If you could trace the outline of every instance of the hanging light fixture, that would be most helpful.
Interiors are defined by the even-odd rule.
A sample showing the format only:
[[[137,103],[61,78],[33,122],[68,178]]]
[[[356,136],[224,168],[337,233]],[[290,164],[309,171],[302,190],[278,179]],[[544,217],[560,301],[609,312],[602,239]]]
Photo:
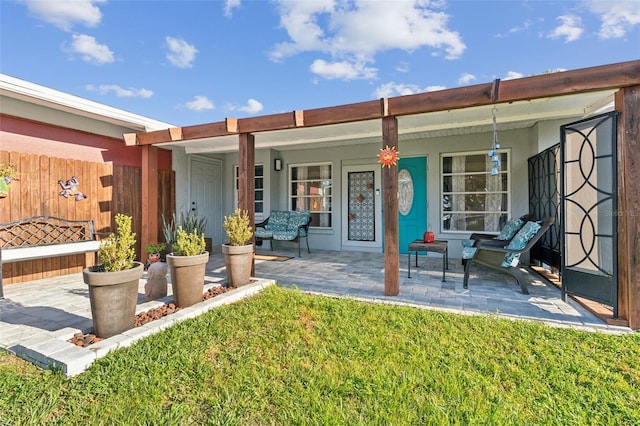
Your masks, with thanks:
[[[496,116],[497,108],[493,107],[491,112],[493,117],[493,141],[491,150],[489,150],[488,155],[493,160],[493,166],[490,172],[492,176],[496,176],[499,174],[500,160],[497,151],[500,147],[500,144],[498,140],[497,129],[497,123]]]

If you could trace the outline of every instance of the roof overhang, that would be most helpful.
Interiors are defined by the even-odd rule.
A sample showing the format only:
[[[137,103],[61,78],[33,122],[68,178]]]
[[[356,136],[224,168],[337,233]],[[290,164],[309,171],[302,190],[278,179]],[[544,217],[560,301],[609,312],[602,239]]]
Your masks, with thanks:
[[[85,118],[90,118],[98,121],[138,132],[148,132],[172,127],[172,124],[159,121],[75,96],[0,73],[0,96],[21,101],[27,104],[36,105],[53,110]],[[18,115],[8,109],[8,102],[3,102],[2,112],[11,115]],[[38,115],[38,120],[47,121],[46,116]],[[51,124],[59,124],[56,117]],[[20,109],[20,116],[24,115],[24,109]]]

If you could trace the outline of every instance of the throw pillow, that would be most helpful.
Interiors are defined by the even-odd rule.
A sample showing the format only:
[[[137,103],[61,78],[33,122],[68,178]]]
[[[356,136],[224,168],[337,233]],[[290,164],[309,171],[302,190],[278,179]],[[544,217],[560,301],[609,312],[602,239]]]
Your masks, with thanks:
[[[494,239],[501,240],[511,240],[516,233],[521,229],[524,223],[522,219],[518,218],[519,219],[513,219],[508,221],[502,229],[499,235]]]
[[[506,248],[513,250],[522,250],[536,234],[541,227],[540,223],[534,222],[527,222],[513,238]],[[516,266],[521,254],[517,253],[507,253],[501,265],[503,267]]]

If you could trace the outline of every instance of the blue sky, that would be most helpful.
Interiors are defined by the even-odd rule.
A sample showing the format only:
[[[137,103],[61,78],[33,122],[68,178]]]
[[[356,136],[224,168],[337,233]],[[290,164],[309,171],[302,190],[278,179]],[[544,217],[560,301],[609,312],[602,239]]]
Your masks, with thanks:
[[[640,59],[640,0],[526,1],[330,0],[125,1],[121,0],[0,0],[0,72],[5,74],[165,122],[181,126],[304,109],[310,109],[492,81]]]

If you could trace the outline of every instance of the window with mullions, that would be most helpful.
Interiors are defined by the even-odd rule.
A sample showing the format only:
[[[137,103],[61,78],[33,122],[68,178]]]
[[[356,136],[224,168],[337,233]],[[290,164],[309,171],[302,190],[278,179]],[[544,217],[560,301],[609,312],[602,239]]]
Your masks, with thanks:
[[[446,232],[493,232],[498,233],[509,217],[510,205],[510,150],[496,150],[500,160],[500,164],[497,175],[492,175],[491,170],[494,165],[492,158],[488,156],[487,152],[455,153],[441,155],[441,192],[442,196],[441,215],[441,231]]]
[[[328,228],[332,228],[332,167],[331,163],[317,163],[313,164],[295,165],[289,167],[290,210],[310,211],[312,220],[310,225],[314,227]]]
[[[254,190],[255,200],[254,205],[256,222],[261,221],[264,215],[264,168],[262,164],[256,164],[254,170],[254,178],[255,186]],[[235,201],[234,199],[235,206],[238,206],[239,172],[239,167],[235,165]]]

